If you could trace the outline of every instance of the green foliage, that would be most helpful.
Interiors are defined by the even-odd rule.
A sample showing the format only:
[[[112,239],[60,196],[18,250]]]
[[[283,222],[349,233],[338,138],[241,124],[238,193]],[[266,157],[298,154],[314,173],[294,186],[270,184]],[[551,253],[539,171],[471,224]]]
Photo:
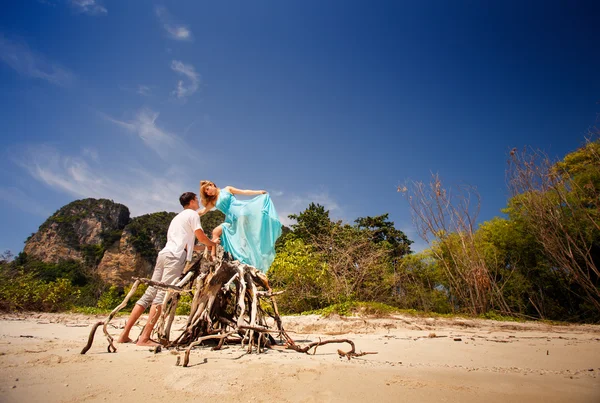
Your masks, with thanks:
[[[159,251],[163,248],[166,243],[166,238],[169,225],[176,213],[159,212],[136,217],[123,229],[131,235],[130,241],[136,251],[139,252],[148,263],[153,264],[156,260]]]
[[[393,306],[377,302],[367,302],[347,301],[345,302],[337,303],[318,310],[303,312],[302,315],[313,314],[318,314],[327,317],[336,314],[336,315],[345,316],[359,315],[385,317],[399,312],[399,309]]]
[[[26,273],[22,270],[15,270],[7,265],[0,265],[0,309],[6,311],[13,311],[17,310],[26,311],[46,311],[53,312],[67,309],[72,306],[74,301],[78,297],[79,291],[71,284],[69,280],[63,278],[50,282],[45,282],[35,277],[34,273]]]
[[[530,155],[510,154],[515,167],[510,170],[512,189],[515,193],[504,211],[509,218],[495,218],[480,225],[473,235],[471,248],[464,248],[465,233],[440,233],[429,251],[411,256],[405,256],[395,268],[396,284],[396,305],[404,308],[438,312],[465,312],[473,302],[486,304],[481,317],[498,320],[513,318],[536,318],[557,320],[597,322],[600,318],[599,304],[600,294],[600,225],[600,141],[594,141],[567,156],[561,161],[552,165],[542,152]],[[376,236],[382,223],[376,223],[375,218],[356,220],[359,227],[371,229]],[[476,284],[472,289],[485,295],[476,301],[468,294],[460,294],[463,282],[467,290],[469,285]]]
[[[34,259],[30,259],[23,252],[13,263],[14,266],[25,272],[30,273],[39,279],[45,282],[51,282],[60,279],[66,279],[75,286],[83,286],[91,282],[91,276],[86,269],[80,262],[73,260],[67,260],[56,263],[47,263]]]
[[[395,228],[394,223],[388,220],[388,213],[382,215],[373,217],[360,217],[354,221],[359,229],[364,229],[370,232],[372,240],[375,244],[386,243],[391,250],[391,256],[394,258],[399,258],[405,255],[412,253],[410,246],[413,242],[401,231]]]
[[[104,231],[100,234],[102,241],[101,245],[102,245],[105,250],[112,246],[115,242],[119,241],[121,237],[123,232],[121,228],[113,230],[108,230],[108,229]]]
[[[291,227],[295,237],[302,239],[305,243],[311,243],[322,234],[328,232],[333,224],[329,216],[329,211],[319,204],[311,203],[306,210],[297,215],[289,215],[289,218],[296,220],[296,224],[292,224]]]
[[[126,309],[131,310],[134,306],[137,301],[141,298],[149,286],[145,284],[140,284],[130,299],[127,305]],[[124,290],[124,295],[128,294],[132,287],[132,285],[128,285]]]
[[[405,256],[400,260],[395,273],[394,304],[403,309],[413,309],[426,312],[449,313],[453,311],[453,307],[450,302],[448,287],[448,283],[443,271],[439,268],[438,263],[429,251],[425,251],[420,253]]]
[[[490,310],[478,316],[481,318],[491,320],[500,321],[504,321],[519,322],[523,320],[517,317],[504,315],[503,315],[493,310]]]
[[[323,258],[315,252],[311,246],[306,244],[302,239],[289,239],[285,244],[284,248],[277,255],[267,274],[271,286],[277,289],[284,289],[285,291],[278,299],[278,306],[282,313],[300,312],[320,308],[331,303],[326,292],[332,281]]]
[[[123,296],[116,286],[112,285],[103,293],[102,293],[97,303],[97,307],[104,310],[111,310],[117,307],[123,300]]]
[[[176,314],[179,315],[189,315],[191,311],[191,306],[193,298],[189,293],[183,293],[185,294],[181,294],[176,310]]]
[[[105,250],[104,245],[89,244],[79,246],[84,259],[84,264],[88,267],[93,267],[97,266],[100,262],[104,254]]]

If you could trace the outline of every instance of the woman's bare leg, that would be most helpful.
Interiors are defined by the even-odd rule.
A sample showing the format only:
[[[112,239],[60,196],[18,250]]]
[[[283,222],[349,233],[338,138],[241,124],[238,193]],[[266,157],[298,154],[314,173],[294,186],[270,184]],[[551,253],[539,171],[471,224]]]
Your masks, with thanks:
[[[222,225],[220,225],[213,229],[212,234],[212,241],[216,243],[219,239],[221,237],[222,233],[223,230]],[[213,257],[216,257],[216,247],[214,247],[210,249]]]

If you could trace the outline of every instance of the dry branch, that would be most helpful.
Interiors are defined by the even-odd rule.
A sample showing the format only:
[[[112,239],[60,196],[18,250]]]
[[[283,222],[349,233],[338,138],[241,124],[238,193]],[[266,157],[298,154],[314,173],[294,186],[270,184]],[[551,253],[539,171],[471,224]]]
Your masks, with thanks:
[[[109,352],[116,352],[112,338],[106,329],[109,322],[128,302],[141,282],[167,291],[163,305],[162,312],[156,327],[157,339],[163,348],[185,349],[183,367],[188,366],[191,349],[207,342],[217,342],[215,349],[219,349],[226,343],[240,343],[250,353],[254,352],[261,353],[264,349],[278,346],[273,334],[285,341],[283,347],[303,353],[322,345],[333,343],[347,343],[351,345],[351,350],[347,352],[340,352],[340,356],[351,358],[373,353],[356,353],[354,343],[347,339],[325,340],[311,343],[303,347],[297,345],[285,331],[279,315],[275,296],[282,292],[272,292],[266,275],[255,268],[231,259],[219,248],[217,259],[213,259],[206,255],[195,252],[192,261],[187,264],[179,280],[170,285],[143,278],[136,278],[132,288],[121,304],[114,309],[106,320],[96,324],[90,333],[87,344],[80,354],[85,354],[92,346],[94,335],[98,327],[102,325],[109,344],[108,348]],[[174,318],[180,294],[191,291],[194,296],[184,331],[174,340],[170,342],[170,331]],[[275,321],[275,327],[270,327],[266,321],[269,316]],[[270,304],[270,310],[264,310]]]

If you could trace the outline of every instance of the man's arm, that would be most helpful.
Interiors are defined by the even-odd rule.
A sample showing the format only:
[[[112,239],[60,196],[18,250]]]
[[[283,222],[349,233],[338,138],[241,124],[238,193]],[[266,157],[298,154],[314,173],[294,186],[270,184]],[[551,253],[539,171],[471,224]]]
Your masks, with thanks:
[[[199,242],[210,247],[215,247],[220,240],[216,243],[209,239],[206,235],[202,229],[197,229],[194,233]]]

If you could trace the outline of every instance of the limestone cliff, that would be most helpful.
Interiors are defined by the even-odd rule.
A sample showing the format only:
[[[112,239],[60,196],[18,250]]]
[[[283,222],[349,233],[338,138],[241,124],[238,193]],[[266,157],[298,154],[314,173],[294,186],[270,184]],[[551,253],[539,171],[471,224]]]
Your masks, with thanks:
[[[57,263],[62,260],[67,260],[71,259],[94,266],[105,248],[119,239],[123,229],[130,220],[129,209],[125,206],[106,199],[94,199],[90,198],[75,201],[64,206],[56,212],[41,225],[38,231],[27,240],[24,249],[28,257],[50,263]]]
[[[80,263],[78,269],[88,277],[97,275],[101,280],[111,285],[124,286],[130,284],[132,276],[150,277],[159,251],[166,245],[168,226],[177,213],[160,212],[144,215],[130,219],[129,210],[126,206],[104,199],[85,199],[75,201],[61,208],[43,223],[37,232],[27,240],[24,251],[28,259],[41,261],[47,263],[57,263],[68,260],[74,260]],[[205,215],[201,220],[205,230],[209,235],[215,226],[222,222],[224,218],[222,212],[214,211]]]
[[[125,228],[119,241],[106,250],[97,270],[98,274],[105,282],[119,286],[130,285],[132,276],[151,277],[158,252],[165,246],[168,227],[176,213],[158,212],[137,217],[133,219]]]

